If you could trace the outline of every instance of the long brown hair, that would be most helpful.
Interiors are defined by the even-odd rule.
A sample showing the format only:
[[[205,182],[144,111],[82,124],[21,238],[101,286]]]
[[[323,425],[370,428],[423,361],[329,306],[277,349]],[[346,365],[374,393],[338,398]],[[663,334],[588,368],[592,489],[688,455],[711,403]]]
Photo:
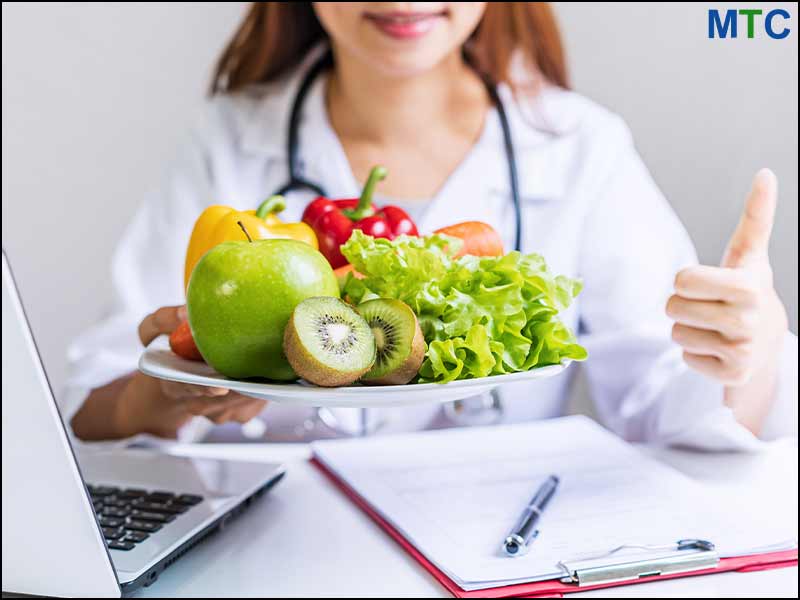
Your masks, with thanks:
[[[212,94],[236,91],[252,84],[272,81],[298,65],[313,46],[328,38],[316,16],[311,2],[255,2],[219,59],[213,76],[210,90]],[[465,55],[485,76],[496,82],[505,82],[516,88],[510,74],[512,58],[517,50],[529,71],[539,74],[551,83],[564,88],[570,87],[564,52],[558,26],[550,4],[545,2],[489,2],[478,26],[463,47]]]

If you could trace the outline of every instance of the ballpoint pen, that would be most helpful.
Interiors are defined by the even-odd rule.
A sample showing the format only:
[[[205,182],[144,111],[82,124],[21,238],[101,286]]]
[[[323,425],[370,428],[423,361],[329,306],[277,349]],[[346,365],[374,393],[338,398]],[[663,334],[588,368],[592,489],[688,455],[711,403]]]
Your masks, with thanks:
[[[547,479],[538,489],[520,516],[517,522],[503,542],[503,550],[509,556],[519,556],[525,554],[529,544],[538,536],[539,531],[535,528],[545,508],[555,493],[559,484],[559,478],[551,474]]]

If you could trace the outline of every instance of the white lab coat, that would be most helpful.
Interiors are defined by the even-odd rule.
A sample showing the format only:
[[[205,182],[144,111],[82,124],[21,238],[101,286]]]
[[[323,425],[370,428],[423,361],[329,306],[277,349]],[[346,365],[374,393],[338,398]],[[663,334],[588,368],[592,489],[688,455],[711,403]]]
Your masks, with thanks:
[[[598,415],[605,425],[627,439],[716,449],[756,447],[759,441],[737,423],[723,401],[723,386],[686,368],[679,348],[669,340],[671,323],[663,311],[677,270],[697,260],[687,233],[653,181],[635,149],[630,133],[621,118],[576,93],[546,87],[534,100],[515,101],[508,88],[501,88],[511,127],[520,173],[524,251],[542,253],[552,271],[584,279],[584,290],[570,310],[562,316],[588,349],[589,359],[577,368],[585,369]],[[75,413],[90,389],[134,370],[141,350],[136,331],[141,318],[159,306],[183,304],[183,264],[186,246],[194,220],[207,205],[221,202],[241,209],[252,208],[287,181],[286,133],[289,110],[305,66],[280,82],[213,99],[164,183],[146,199],[120,241],[110,267],[116,297],[109,317],[80,337],[70,348],[71,376],[64,399],[67,417]],[[478,142],[435,197],[418,225],[422,234],[461,220],[485,221],[501,232],[508,249],[513,243],[514,216],[498,117],[492,110]],[[305,177],[321,184],[333,198],[357,196],[361,185],[354,178],[342,148],[326,117],[323,78],[318,78],[306,100],[300,130],[300,160]],[[566,412],[571,376],[564,376],[501,389],[504,422],[556,417]],[[797,433],[797,338],[789,334],[775,358],[781,362],[780,383],[763,438]],[[440,405],[380,410],[385,432],[449,425]],[[309,411],[268,405],[261,419],[307,422]],[[297,221],[311,195],[293,192],[283,217]],[[196,419],[180,435],[194,440],[211,427],[205,419]],[[349,411],[337,411],[341,423],[353,418]]]

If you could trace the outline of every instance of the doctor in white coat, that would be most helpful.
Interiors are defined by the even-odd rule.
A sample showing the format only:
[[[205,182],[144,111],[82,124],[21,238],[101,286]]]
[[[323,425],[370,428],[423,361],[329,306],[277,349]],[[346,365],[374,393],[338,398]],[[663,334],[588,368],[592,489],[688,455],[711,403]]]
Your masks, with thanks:
[[[289,180],[287,133],[290,114],[303,80],[311,84],[299,107],[296,175],[323,188],[330,197],[355,197],[372,164],[387,165],[390,175],[381,188],[384,198],[409,210],[422,233],[460,221],[483,220],[501,232],[507,248],[514,246],[516,221],[500,112],[507,116],[519,177],[522,251],[542,253],[553,271],[583,278],[584,291],[563,318],[579,334],[591,357],[583,364],[600,420],[626,439],[715,449],[754,448],[760,440],[797,432],[797,338],[788,332],[786,312],[774,289],[767,250],[777,196],[777,182],[770,170],[759,171],[743,204],[743,213],[720,266],[697,266],[692,243],[638,155],[628,130],[620,117],[570,91],[557,27],[547,3],[265,3],[255,3],[218,63],[210,105],[163,184],[147,198],[128,227],[111,261],[115,300],[110,316],[79,338],[70,349],[72,374],[64,401],[76,436],[87,440],[118,439],[143,434],[194,440],[224,432],[228,440],[243,436],[241,423],[264,423],[264,440],[331,435],[353,424],[353,411],[339,410],[326,415],[329,428],[310,409],[290,409],[230,392],[158,381],[135,371],[142,345],[171,330],[184,318],[183,259],[193,221],[207,205],[219,203],[250,209]],[[566,411],[570,377],[564,376],[529,385],[506,386],[492,405],[436,406],[371,411],[384,432],[464,424],[463,413],[476,414],[475,421],[518,421],[558,416]],[[287,220],[297,220],[315,193],[301,187],[288,193]],[[308,69],[330,48],[333,66],[309,80]],[[478,71],[498,84],[495,102]]]

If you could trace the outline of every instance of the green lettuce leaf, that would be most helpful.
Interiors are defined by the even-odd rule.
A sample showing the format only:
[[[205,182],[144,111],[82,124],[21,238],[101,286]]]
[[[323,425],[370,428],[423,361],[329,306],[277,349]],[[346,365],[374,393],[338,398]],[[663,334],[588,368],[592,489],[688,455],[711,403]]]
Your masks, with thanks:
[[[356,304],[375,297],[396,298],[406,302],[417,314],[427,345],[427,352],[419,373],[419,382],[448,382],[453,380],[524,371],[541,366],[560,363],[563,359],[584,360],[587,354],[574,335],[557,317],[581,291],[581,281],[550,273],[541,255],[512,252],[500,257],[453,256],[460,246],[460,240],[442,235],[419,237],[400,236],[394,240],[375,239],[356,229],[348,242],[342,246],[342,253],[364,278],[347,277],[342,291]]]

